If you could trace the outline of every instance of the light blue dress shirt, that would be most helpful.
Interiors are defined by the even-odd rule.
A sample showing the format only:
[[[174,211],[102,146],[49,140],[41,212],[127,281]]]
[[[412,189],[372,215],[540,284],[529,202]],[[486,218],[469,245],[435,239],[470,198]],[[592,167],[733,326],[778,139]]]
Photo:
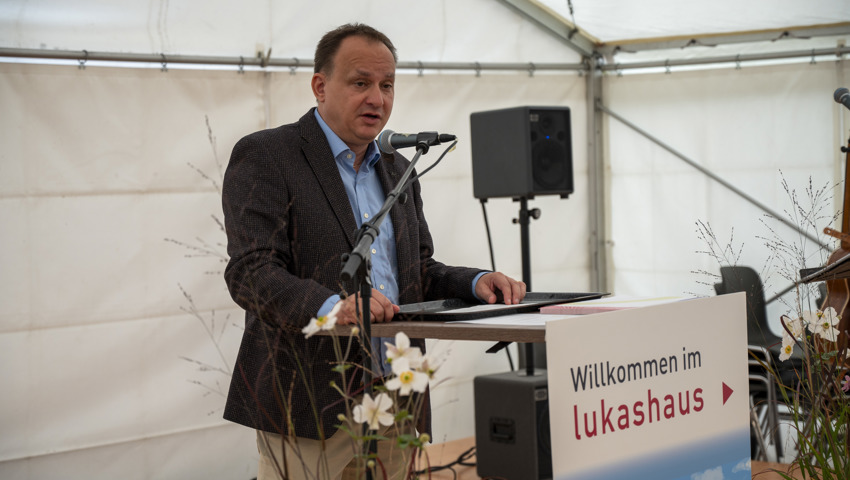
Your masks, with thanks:
[[[347,194],[358,228],[379,212],[385,200],[385,194],[375,167],[381,156],[376,142],[372,142],[367,149],[364,160],[356,172],[354,168],[355,154],[327,125],[316,110],[314,114],[328,141]],[[372,264],[371,279],[373,287],[383,294],[392,303],[398,305],[399,299],[397,254],[392,222],[388,214],[381,225],[380,231],[371,248],[371,258]],[[385,362],[386,347],[383,338],[372,338],[373,352],[380,352],[379,360],[386,374],[392,370]],[[318,312],[319,316],[327,314],[340,299],[340,295],[333,295],[326,300]]]
[[[354,170],[355,154],[324,121],[316,109],[314,114],[328,141],[347,194],[358,228],[365,222],[371,221],[373,215],[379,212],[385,200],[385,194],[375,167],[381,156],[375,140],[368,146],[364,159],[358,171]],[[381,225],[379,234],[373,243],[371,253],[372,266],[371,279],[373,287],[382,293],[392,303],[398,305],[399,299],[397,254],[392,222],[388,214]],[[383,342],[393,339],[373,338],[371,344],[385,375],[391,373],[391,368],[386,362],[386,347]],[[326,315],[340,299],[340,295],[332,295],[322,305],[316,316]],[[479,278],[488,272],[481,272],[472,281],[472,292],[476,299],[475,286]]]

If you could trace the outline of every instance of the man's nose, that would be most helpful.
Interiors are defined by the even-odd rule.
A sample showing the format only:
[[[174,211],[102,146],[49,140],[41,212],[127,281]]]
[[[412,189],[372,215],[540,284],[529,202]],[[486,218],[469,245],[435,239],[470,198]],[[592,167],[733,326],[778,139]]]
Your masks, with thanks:
[[[382,106],[384,102],[384,98],[379,84],[374,84],[368,89],[366,101],[369,105],[376,106]]]

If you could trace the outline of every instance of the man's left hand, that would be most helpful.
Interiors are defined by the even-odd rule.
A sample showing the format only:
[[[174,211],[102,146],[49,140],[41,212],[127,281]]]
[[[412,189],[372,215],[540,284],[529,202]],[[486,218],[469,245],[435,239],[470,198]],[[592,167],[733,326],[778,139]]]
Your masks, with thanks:
[[[517,281],[499,272],[492,272],[484,275],[479,279],[475,286],[475,292],[477,296],[489,304],[497,303],[500,294],[506,305],[519,304],[525,296],[527,287],[525,283],[521,281]]]

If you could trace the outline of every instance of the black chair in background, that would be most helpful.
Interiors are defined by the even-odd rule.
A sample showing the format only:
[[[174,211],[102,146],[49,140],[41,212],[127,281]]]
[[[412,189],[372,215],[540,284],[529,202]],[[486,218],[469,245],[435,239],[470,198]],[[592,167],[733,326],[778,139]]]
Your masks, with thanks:
[[[776,461],[780,461],[782,454],[781,435],[779,434],[777,383],[791,388],[795,388],[802,363],[799,351],[787,361],[779,361],[782,345],[782,337],[772,332],[768,324],[765,296],[762,282],[757,272],[750,267],[740,266],[723,266],[721,270],[721,282],[714,285],[717,295],[740,292],[746,293],[748,356],[750,380],[750,402],[753,419],[753,433],[754,441],[753,458],[762,459],[771,444],[775,449]]]
[[[747,337],[748,345],[764,347],[772,354],[774,364],[779,371],[782,384],[790,387],[796,384],[797,373],[802,365],[802,358],[798,347],[793,356],[785,361],[779,361],[782,345],[782,337],[771,330],[768,322],[764,288],[758,273],[752,268],[744,266],[722,266],[720,272],[722,281],[713,285],[717,295],[739,292],[746,293],[747,313]]]
[[[776,381],[774,376],[775,366],[771,353],[763,347],[748,345],[749,385],[749,401],[752,437],[755,441],[751,451],[751,458],[763,461],[781,461],[783,453],[782,436],[779,429],[779,420]],[[767,455],[772,445],[774,457]]]
[[[782,338],[771,331],[768,325],[764,289],[758,273],[750,267],[740,266],[723,266],[720,270],[722,282],[714,285],[715,290],[718,295],[739,292],[745,292],[747,305],[747,336],[748,344],[765,347],[778,358],[781,348]]]

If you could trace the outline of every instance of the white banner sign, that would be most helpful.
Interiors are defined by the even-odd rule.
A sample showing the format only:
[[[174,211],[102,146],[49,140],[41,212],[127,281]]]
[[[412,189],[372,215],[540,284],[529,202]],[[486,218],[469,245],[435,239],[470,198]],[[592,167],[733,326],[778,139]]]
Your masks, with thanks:
[[[555,479],[602,479],[644,478],[656,480],[751,479],[745,295],[737,294],[681,301],[664,305],[558,319],[547,322],[546,335],[553,469]]]

